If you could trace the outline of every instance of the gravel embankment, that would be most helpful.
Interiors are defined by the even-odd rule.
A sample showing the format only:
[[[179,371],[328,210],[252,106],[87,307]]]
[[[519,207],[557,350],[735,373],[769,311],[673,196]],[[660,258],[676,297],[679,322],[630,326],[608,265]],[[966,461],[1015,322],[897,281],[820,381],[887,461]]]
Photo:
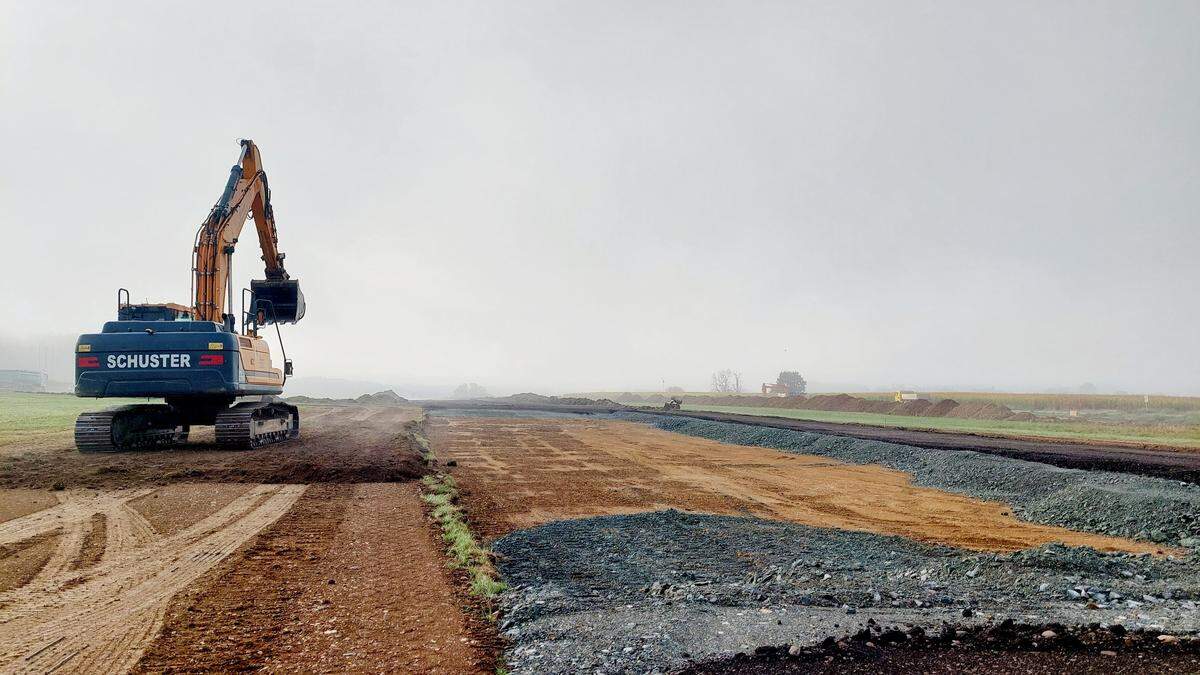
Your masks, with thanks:
[[[512,642],[506,659],[515,672],[664,672],[700,660],[778,643],[805,644],[862,629],[867,622],[939,628],[943,621],[964,624],[1009,618],[1025,622],[1077,625],[1097,622],[1184,632],[1199,630],[1200,566],[1193,560],[1112,554],[1054,546],[1011,554],[982,554],[868,533],[834,530],[756,519],[661,511],[652,513],[562,521],[516,532],[495,542],[499,568],[510,589],[502,598],[505,636]]]
[[[1061,468],[1045,464],[968,451],[933,450],[890,443],[739,424],[637,414],[617,414],[618,418],[647,423],[664,430],[735,444],[773,448],[789,452],[824,456],[855,464],[878,464],[912,474],[915,484],[1011,504],[1016,515],[1030,521],[1061,526],[1108,535],[1142,539],[1170,545],[1200,548],[1200,486],[1176,481],[1120,473]]]

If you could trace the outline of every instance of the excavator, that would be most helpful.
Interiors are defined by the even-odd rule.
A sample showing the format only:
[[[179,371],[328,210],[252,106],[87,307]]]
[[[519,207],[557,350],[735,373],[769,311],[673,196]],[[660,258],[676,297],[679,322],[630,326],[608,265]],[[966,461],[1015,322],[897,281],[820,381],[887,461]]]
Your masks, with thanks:
[[[277,398],[293,368],[283,347],[280,324],[298,322],[305,314],[305,302],[297,281],[287,273],[279,243],[269,188],[258,147],[250,140],[240,140],[240,159],[232,168],[222,194],[197,232],[192,254],[192,304],[132,304],[126,288],[117,291],[117,320],[106,322],[99,333],[81,335],[76,343],[75,394],[80,397],[136,397],[163,399],[164,403],[125,405],[79,415],[75,427],[76,447],[83,452],[159,449],[186,442],[192,425],[213,425],[218,445],[233,448],[254,448],[299,436],[299,410]],[[240,330],[233,306],[232,256],[247,217],[254,220],[267,278],[255,280],[241,293]],[[258,334],[267,326],[274,326],[283,356],[283,369],[274,367],[267,341]]]

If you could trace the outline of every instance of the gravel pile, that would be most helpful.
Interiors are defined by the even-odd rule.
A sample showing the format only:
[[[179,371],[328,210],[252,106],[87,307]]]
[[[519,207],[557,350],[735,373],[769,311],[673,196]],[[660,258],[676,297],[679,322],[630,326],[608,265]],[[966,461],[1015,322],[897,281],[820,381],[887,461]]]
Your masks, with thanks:
[[[665,430],[735,444],[773,448],[790,452],[825,456],[855,464],[878,464],[909,473],[916,484],[1010,504],[1018,516],[1030,521],[1064,526],[1074,529],[1188,547],[1200,547],[1200,486],[1169,480],[1112,472],[1071,469],[969,451],[947,451],[765,427],[653,415],[618,413],[617,418],[647,423]]]
[[[1009,618],[1034,623],[1084,624],[1094,622],[1186,632],[1200,629],[1200,566],[1195,561],[1116,554],[1053,546],[1010,554],[982,554],[875,534],[825,529],[758,519],[664,511],[563,521],[512,533],[494,543],[499,570],[511,589],[502,597],[504,635],[511,640],[507,662],[516,672],[612,672],[670,670],[695,660],[746,651],[765,644],[807,644],[829,635],[862,629],[868,621],[938,628],[942,622],[971,623]]]

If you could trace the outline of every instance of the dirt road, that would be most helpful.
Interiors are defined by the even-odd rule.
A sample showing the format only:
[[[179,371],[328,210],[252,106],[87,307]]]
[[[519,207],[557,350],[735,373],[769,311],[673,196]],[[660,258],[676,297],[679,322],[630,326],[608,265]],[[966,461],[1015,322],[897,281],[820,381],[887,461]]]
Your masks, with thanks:
[[[453,417],[435,417],[430,436],[441,458],[458,462],[455,471],[469,512],[482,533],[493,536],[559,519],[670,508],[717,514],[751,515],[825,527],[876,532],[978,550],[1011,551],[1056,542],[1114,551],[1152,552],[1160,549],[1152,544],[1090,534],[1017,520],[1005,505],[912,485],[909,475],[877,466],[848,465],[820,457],[790,454],[769,449],[729,445],[657,430],[641,424],[608,420]]]
[[[494,670],[487,630],[460,606],[438,536],[429,527],[413,480],[425,470],[404,426],[421,412],[401,407],[304,406],[302,439],[258,451],[230,452],[194,445],[166,452],[83,455],[52,443],[5,449],[0,464],[0,510],[0,672],[104,672],[267,668],[278,671],[331,672],[396,670],[455,673]]]
[[[177,598],[170,609],[162,636],[139,666],[139,672],[184,671],[205,672],[256,669],[279,672],[395,672],[462,673],[495,671],[490,651],[474,637],[483,627],[473,625],[474,618],[460,610],[446,574],[444,558],[424,519],[414,484],[321,485],[311,487],[292,510],[245,551]]]

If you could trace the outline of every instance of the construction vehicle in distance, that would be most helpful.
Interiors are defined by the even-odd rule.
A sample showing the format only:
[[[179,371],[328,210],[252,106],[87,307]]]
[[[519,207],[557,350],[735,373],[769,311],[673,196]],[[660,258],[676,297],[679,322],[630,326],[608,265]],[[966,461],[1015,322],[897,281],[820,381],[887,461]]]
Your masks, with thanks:
[[[682,399],[677,397],[671,397],[668,401],[664,403],[663,410],[681,410],[682,406]]]
[[[279,324],[299,322],[305,311],[304,295],[284,267],[284,254],[280,252],[269,188],[258,149],[251,140],[240,140],[241,154],[218,201],[198,230],[192,256],[192,304],[131,304],[128,290],[118,289],[117,320],[106,322],[99,333],[80,335],[76,347],[75,392],[78,397],[141,397],[165,399],[163,404],[127,405],[79,415],[75,428],[76,447],[83,452],[160,448],[185,442],[192,425],[214,425],[218,444],[229,447],[251,448],[299,436],[299,409],[276,398],[293,369],[284,351],[283,369],[274,368],[266,340],[258,335],[261,327],[274,325],[283,350]],[[239,333],[233,308],[232,255],[247,217],[254,219],[267,279],[253,281],[242,293]],[[239,397],[262,397],[238,402]]]

